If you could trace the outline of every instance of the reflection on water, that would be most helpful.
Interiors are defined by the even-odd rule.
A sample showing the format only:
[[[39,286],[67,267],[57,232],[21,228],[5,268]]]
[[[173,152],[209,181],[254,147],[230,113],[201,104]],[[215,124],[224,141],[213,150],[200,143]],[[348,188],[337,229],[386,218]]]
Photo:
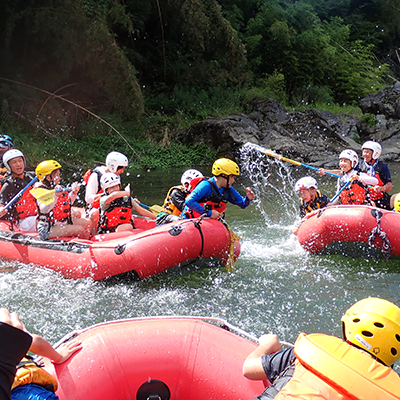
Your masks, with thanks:
[[[232,229],[242,237],[242,252],[232,273],[228,274],[225,268],[219,264],[196,263],[192,266],[164,273],[141,282],[104,283],[85,279],[75,281],[66,279],[55,273],[40,268],[9,263],[0,263],[0,293],[1,305],[19,313],[30,331],[42,334],[53,343],[72,330],[83,328],[100,322],[129,317],[167,315],[191,315],[220,317],[257,336],[265,332],[275,332],[284,340],[293,342],[300,331],[341,335],[340,319],[347,307],[363,297],[377,296],[400,304],[400,260],[389,260],[388,266],[381,258],[350,258],[337,255],[323,255],[313,256],[305,252],[291,233],[291,226],[298,213],[298,198],[292,188],[296,178],[309,172],[253,155],[243,155],[242,164],[243,175],[234,186],[243,193],[245,186],[252,185],[259,198],[245,211],[229,204],[226,219]],[[133,194],[146,204],[160,204],[169,187],[179,182],[182,170],[152,172],[131,173],[130,179]],[[334,179],[324,177],[319,180],[322,189],[330,195],[334,192]]]

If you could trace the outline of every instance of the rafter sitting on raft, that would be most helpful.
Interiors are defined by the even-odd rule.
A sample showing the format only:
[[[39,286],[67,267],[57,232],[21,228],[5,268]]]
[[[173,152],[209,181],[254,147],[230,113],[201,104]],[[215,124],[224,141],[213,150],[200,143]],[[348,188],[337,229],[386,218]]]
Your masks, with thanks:
[[[181,214],[185,205],[185,200],[192,190],[191,183],[195,179],[197,183],[204,175],[199,171],[195,169],[190,169],[185,171],[182,175],[181,180],[181,185],[171,187],[168,192],[163,204],[161,212],[157,216],[156,225],[160,225],[172,222],[177,220],[181,218]]]
[[[100,180],[101,187],[104,192],[103,196],[100,199],[100,218],[98,228],[98,233],[100,234],[112,232],[133,231],[134,227],[132,217],[132,211],[136,211],[141,215],[153,219],[157,218],[153,213],[141,207],[138,200],[131,197],[129,186],[122,191],[120,177],[113,173],[105,173]]]
[[[77,237],[88,240],[91,234],[92,227],[91,220],[84,218],[80,218],[80,214],[74,214],[72,207],[80,187],[77,183],[73,183],[69,192],[60,186],[61,174],[61,166],[56,160],[45,160],[38,165],[35,170],[40,182],[36,187],[50,190],[54,190],[54,200],[49,204],[40,200],[39,196],[36,200],[39,211],[37,219],[37,228],[39,235],[42,240],[64,237]]]
[[[344,340],[320,333],[307,335],[301,332],[293,348],[280,351],[281,345],[276,335],[269,334],[260,337],[258,346],[246,359],[243,365],[243,373],[246,378],[254,380],[269,380],[270,384],[256,400],[306,399],[352,400],[386,399],[394,400],[400,398],[400,377],[392,368],[394,363],[400,358],[400,308],[391,302],[377,298],[366,298],[351,306],[342,318]]]
[[[22,152],[16,149],[11,149],[3,154],[3,162],[8,172],[8,176],[4,180],[0,193],[0,218],[6,216],[13,223],[17,224],[19,229],[28,232],[36,232],[36,217],[38,210],[36,204],[35,198],[30,194],[29,190],[24,191],[22,195],[8,209],[4,207],[23,189],[26,188],[29,184],[33,184],[35,176],[32,172],[25,171],[26,167],[26,162],[25,157]]]
[[[340,176],[337,182],[337,189],[336,193],[341,194],[331,204],[336,204],[340,200],[342,204],[351,205],[363,205],[361,204],[372,205],[369,196],[369,185],[373,186],[378,184],[378,179],[363,172],[358,171],[357,167],[359,160],[357,153],[351,149],[346,149],[340,153],[339,158]],[[323,175],[325,174],[325,170],[322,167],[317,173]],[[344,190],[341,189],[345,186]]]
[[[249,206],[255,195],[250,187],[246,188],[246,196],[240,195],[232,186],[235,181],[235,177],[241,174],[238,166],[233,160],[222,158],[215,161],[212,168],[212,173],[214,176],[210,179],[201,181],[194,189],[190,195],[186,198],[185,205],[182,215],[185,218],[196,218],[204,215],[212,219],[218,219],[222,217],[228,202],[237,205],[243,209]]]

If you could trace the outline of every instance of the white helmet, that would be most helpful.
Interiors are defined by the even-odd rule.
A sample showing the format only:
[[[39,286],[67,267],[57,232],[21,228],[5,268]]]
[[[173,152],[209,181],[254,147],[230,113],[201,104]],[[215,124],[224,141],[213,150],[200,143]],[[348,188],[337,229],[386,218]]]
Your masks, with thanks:
[[[124,154],[114,151],[108,154],[106,158],[106,165],[108,168],[112,173],[116,173],[118,167],[127,167],[128,165],[128,160],[127,158]]]
[[[354,168],[357,166],[359,159],[358,155],[357,154],[354,150],[350,149],[346,149],[341,152],[339,156],[339,160],[343,158],[344,159],[346,159],[350,160],[352,168]]]
[[[2,158],[3,160],[4,165],[5,165],[8,172],[11,173],[11,169],[8,163],[10,160],[18,157],[22,157],[26,166],[25,156],[24,156],[22,152],[16,149],[10,149],[4,153]]]
[[[109,188],[121,184],[121,181],[119,176],[113,173],[106,173],[104,174],[103,174],[100,180],[100,184],[103,191],[105,191]]]
[[[295,185],[295,191],[299,191],[303,189],[308,189],[313,188],[318,189],[318,184],[316,180],[313,177],[307,176],[298,180]]]
[[[190,184],[191,180],[198,177],[202,177],[203,175],[201,172],[195,169],[188,169],[190,170],[186,170],[182,175],[181,180],[181,184],[186,187]]]
[[[377,142],[371,141],[367,141],[362,145],[362,149],[369,149],[373,151],[372,158],[375,160],[377,160],[381,154],[382,153],[382,149],[381,145]]]

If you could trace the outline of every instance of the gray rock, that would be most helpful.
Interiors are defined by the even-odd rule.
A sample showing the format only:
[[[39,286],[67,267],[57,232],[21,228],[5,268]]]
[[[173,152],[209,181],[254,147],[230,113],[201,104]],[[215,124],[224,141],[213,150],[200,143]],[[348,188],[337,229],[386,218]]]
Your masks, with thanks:
[[[252,112],[248,115],[234,115],[220,119],[208,119],[192,125],[181,137],[185,143],[203,143],[217,151],[220,157],[236,158],[239,148],[247,142],[255,143],[272,150],[287,157],[301,160],[305,163],[311,163],[317,167],[326,167],[330,168],[338,166],[338,154],[347,147],[355,150],[361,155],[361,144],[367,140],[375,140],[381,143],[383,150],[381,158],[385,161],[396,161],[400,159],[400,81],[396,84],[379,92],[368,96],[360,101],[360,107],[365,114],[361,120],[351,116],[342,114],[338,115],[329,112],[316,109],[290,112],[285,107],[274,100],[262,98],[256,98],[251,102]]]

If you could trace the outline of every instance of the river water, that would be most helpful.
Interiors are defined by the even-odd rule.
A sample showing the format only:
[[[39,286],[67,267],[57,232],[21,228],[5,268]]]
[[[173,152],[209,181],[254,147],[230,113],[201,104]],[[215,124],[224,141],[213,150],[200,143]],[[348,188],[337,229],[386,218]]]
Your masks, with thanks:
[[[33,266],[0,262],[0,305],[19,313],[29,331],[43,335],[51,342],[55,342],[70,331],[106,321],[132,317],[167,315],[190,315],[222,318],[256,336],[266,333],[276,333],[282,340],[293,342],[300,332],[321,332],[341,336],[340,319],[346,309],[356,301],[369,296],[381,297],[400,305],[400,263],[398,259],[388,261],[359,252],[359,257],[352,258],[339,255],[310,255],[301,248],[290,229],[298,214],[298,198],[293,189],[293,183],[300,177],[310,173],[303,168],[297,169],[290,164],[282,164],[259,154],[247,153],[241,155],[242,175],[234,185],[242,194],[246,185],[252,185],[258,197],[245,211],[229,204],[225,218],[232,230],[242,238],[242,250],[233,272],[228,274],[224,266],[203,261],[182,269],[177,268],[144,281],[134,282],[96,282],[89,279],[69,280],[51,271]],[[165,171],[130,171],[130,176],[123,176],[123,182],[131,181],[132,193],[146,204],[161,204],[169,187],[179,183],[182,170]],[[321,190],[330,197],[334,195],[335,178],[318,176]],[[395,190],[400,191],[398,180],[398,166],[392,168]]]

